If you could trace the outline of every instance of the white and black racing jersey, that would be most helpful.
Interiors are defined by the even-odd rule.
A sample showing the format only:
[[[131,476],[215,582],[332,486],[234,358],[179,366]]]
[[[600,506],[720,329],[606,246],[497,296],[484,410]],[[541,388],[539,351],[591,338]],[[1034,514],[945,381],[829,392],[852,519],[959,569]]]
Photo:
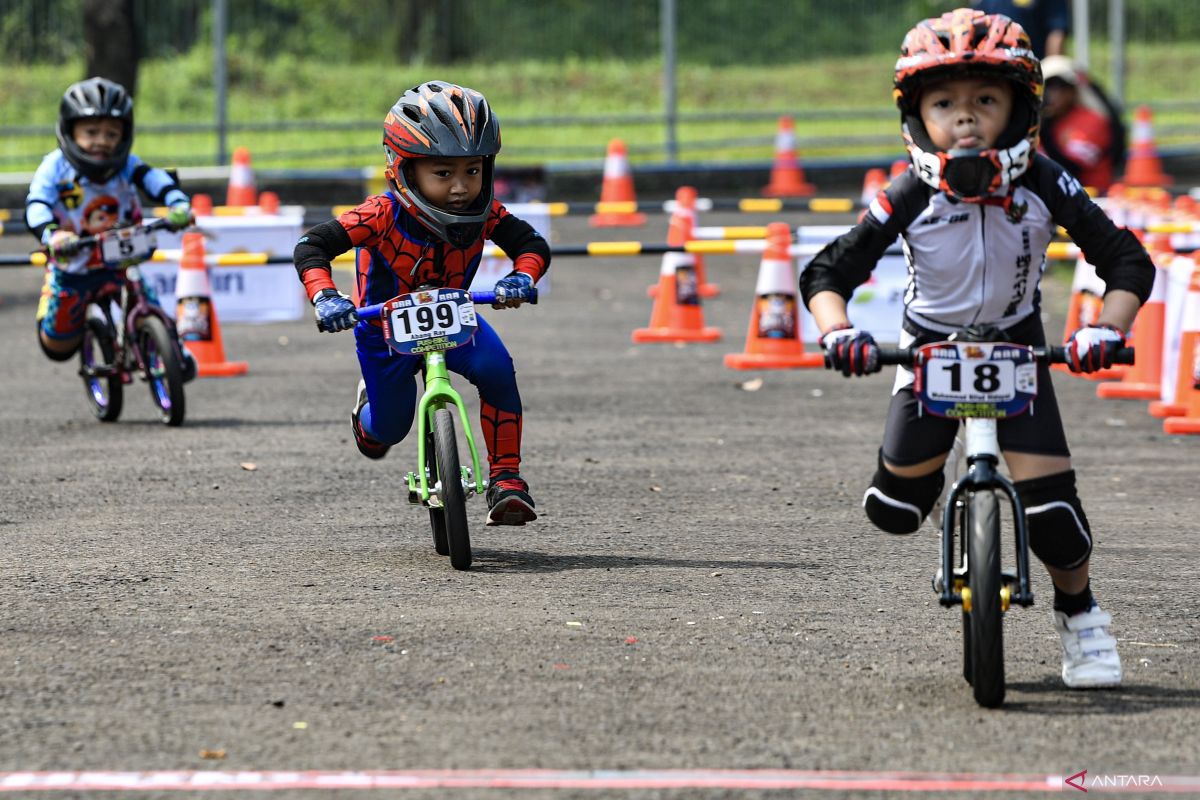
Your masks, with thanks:
[[[1054,161],[1039,155],[1014,185],[1010,202],[964,203],[923,183],[910,168],[876,196],[860,223],[822,249],[801,272],[799,286],[805,303],[818,292],[832,290],[849,300],[855,288],[865,282],[881,257],[900,238],[909,271],[904,314],[921,328],[947,334],[969,325],[995,325],[1005,330],[1039,309],[1039,283],[1046,264],[1046,249],[1060,224],[1111,289],[1129,290],[1145,302],[1154,282],[1154,267],[1144,248],[1129,230],[1116,227],[1071,175]]]

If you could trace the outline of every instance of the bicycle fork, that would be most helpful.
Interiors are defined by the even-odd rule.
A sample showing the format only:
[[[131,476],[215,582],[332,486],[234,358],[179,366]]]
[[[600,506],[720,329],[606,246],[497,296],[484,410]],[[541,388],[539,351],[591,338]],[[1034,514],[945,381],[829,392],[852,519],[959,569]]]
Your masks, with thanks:
[[[942,550],[941,575],[952,577],[934,584],[940,594],[938,603],[945,607],[964,604],[963,589],[966,584],[966,569],[955,568],[955,524],[961,517],[955,512],[961,499],[968,499],[972,493],[983,491],[1001,491],[1010,503],[1015,532],[1016,574],[1004,573],[1001,606],[1006,611],[1011,601],[1027,608],[1034,603],[1030,587],[1027,527],[1024,508],[1012,483],[999,472],[999,450],[995,419],[971,418],[965,420],[968,471],[951,488],[943,509],[941,546]],[[967,549],[965,537],[971,534],[966,525],[964,512],[960,547],[965,556]]]
[[[431,487],[429,481],[430,476],[426,467],[428,455],[427,446],[430,422],[438,409],[450,406],[456,407],[471,456],[471,467],[463,467],[463,474],[460,478],[467,493],[484,494],[488,482],[483,479],[479,455],[463,400],[451,384],[443,352],[426,353],[425,376],[425,389],[417,407],[418,443],[418,472],[407,474],[409,502],[427,505],[440,505],[437,485]]]

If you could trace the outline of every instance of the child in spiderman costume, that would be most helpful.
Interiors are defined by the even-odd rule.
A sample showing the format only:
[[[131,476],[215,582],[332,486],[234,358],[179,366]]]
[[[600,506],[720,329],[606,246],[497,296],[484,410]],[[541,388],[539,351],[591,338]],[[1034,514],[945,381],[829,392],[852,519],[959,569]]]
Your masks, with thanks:
[[[485,239],[493,241],[514,261],[514,270],[495,284],[496,308],[515,307],[529,299],[531,290],[550,265],[550,248],[533,226],[513,215],[493,195],[494,162],[501,145],[499,124],[482,93],[443,81],[429,81],[405,92],[384,118],[387,190],[338,217],[309,229],[293,251],[295,264],[322,330],[339,331],[354,327],[362,375],[351,417],[354,439],[361,454],[377,460],[408,434],[416,411],[416,375],[423,363],[419,356],[400,356],[388,348],[378,321],[359,321],[353,302],[336,288],[331,275],[332,258],[358,247],[356,278],[362,305],[376,304],[424,286],[467,289],[480,264]],[[449,369],[467,378],[479,391],[481,424],[489,460],[488,524],[522,525],[537,518],[527,482],[520,477],[522,409],[512,358],[494,329],[483,318],[470,344],[446,352]]]

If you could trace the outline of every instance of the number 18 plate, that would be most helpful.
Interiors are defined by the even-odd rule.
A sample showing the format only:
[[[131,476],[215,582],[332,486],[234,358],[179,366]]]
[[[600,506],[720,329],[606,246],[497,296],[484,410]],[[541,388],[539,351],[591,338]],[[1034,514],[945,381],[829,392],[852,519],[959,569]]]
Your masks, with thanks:
[[[1037,394],[1037,364],[1032,348],[1008,343],[942,342],[920,347],[916,360],[914,390],[925,410],[937,416],[957,418],[975,417],[1000,418],[1015,416],[1025,412]]]
[[[474,305],[468,292],[457,289],[430,289],[399,296],[386,302],[382,315],[384,336],[391,349],[404,354],[418,354],[452,349],[466,343],[472,338],[478,326]]]

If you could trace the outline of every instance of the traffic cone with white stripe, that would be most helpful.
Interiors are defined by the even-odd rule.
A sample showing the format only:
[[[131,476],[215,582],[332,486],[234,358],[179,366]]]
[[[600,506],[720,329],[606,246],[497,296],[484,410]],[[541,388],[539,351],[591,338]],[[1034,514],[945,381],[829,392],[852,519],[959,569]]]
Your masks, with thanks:
[[[775,153],[769,185],[762,190],[765,197],[806,197],[815,194],[817,188],[806,180],[797,153],[796,140],[793,119],[789,116],[780,117],[775,143]]]
[[[889,181],[887,174],[882,168],[870,168],[865,175],[860,200],[861,205],[866,207],[875,199],[876,195],[888,185]]]
[[[235,149],[231,168],[226,201],[227,206],[247,207],[256,205],[257,197],[254,178],[249,150],[243,146]]]
[[[1126,172],[1122,179],[1127,186],[1142,187],[1159,187],[1169,185],[1174,181],[1162,171],[1161,160],[1157,151],[1152,130],[1152,113],[1150,107],[1142,105],[1136,111]]]
[[[776,369],[818,367],[823,366],[824,360],[822,353],[805,353],[801,335],[796,273],[790,253],[791,231],[787,223],[777,222],[767,225],[767,241],[757,278],[754,303],[744,352],[725,355],[724,366],[735,369]]]
[[[249,368],[247,362],[226,362],[216,310],[212,301],[208,269],[205,262],[203,233],[187,232],[182,235],[182,252],[176,284],[177,307],[176,326],[179,338],[188,348],[196,359],[199,377],[227,377],[245,374]]]
[[[1162,235],[1150,235],[1146,241],[1147,249],[1155,263],[1155,277],[1151,295],[1138,312],[1130,331],[1130,345],[1136,348],[1136,363],[1128,368],[1120,381],[1100,383],[1096,388],[1098,397],[1106,399],[1151,399],[1161,397],[1161,378],[1167,282],[1167,271],[1161,265],[1170,263],[1174,256],[1169,244],[1169,237]]]
[[[669,223],[667,238],[667,245],[683,246],[693,238],[697,215],[696,210],[697,190],[693,187],[684,186],[677,188],[674,207]],[[706,299],[720,294],[719,286],[707,282],[703,257],[699,254],[693,254],[699,294]],[[647,288],[647,295],[653,298],[657,296],[659,286],[657,282]]]
[[[1200,267],[1193,271],[1185,301],[1182,337],[1180,347],[1177,381],[1177,396],[1182,398],[1185,411],[1182,416],[1167,417],[1163,423],[1164,432],[1170,434],[1200,434]]]
[[[1077,257],[1063,337],[1064,344],[1077,329],[1092,324],[1098,318],[1103,305],[1103,299],[1106,289],[1106,283],[1098,277],[1094,268],[1082,254]],[[1093,380],[1116,380],[1122,378],[1128,368],[1124,366],[1118,366],[1089,373],[1073,373],[1065,364],[1056,364],[1052,368],[1073,376]]]
[[[631,339],[636,343],[667,342],[713,342],[719,340],[722,334],[720,329],[705,327],[694,263],[695,256],[689,253],[667,252],[663,256],[658,287],[648,327],[634,330]]]
[[[589,223],[592,227],[609,227],[636,226],[644,224],[646,218],[644,214],[638,212],[632,173],[628,162],[626,144],[621,139],[613,139],[609,143],[604,166],[601,197],[596,214],[590,216]]]

